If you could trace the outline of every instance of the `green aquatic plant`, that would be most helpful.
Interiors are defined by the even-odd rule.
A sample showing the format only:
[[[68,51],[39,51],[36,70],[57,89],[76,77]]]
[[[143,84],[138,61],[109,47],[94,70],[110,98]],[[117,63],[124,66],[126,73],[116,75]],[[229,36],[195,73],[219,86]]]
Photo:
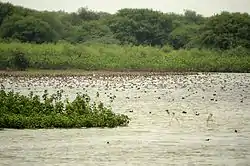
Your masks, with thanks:
[[[121,114],[116,114],[109,108],[105,107],[102,102],[97,103],[91,101],[90,97],[86,94],[77,94],[76,98],[71,102],[67,98],[65,103],[61,100],[63,91],[57,91],[57,93],[50,95],[47,90],[45,90],[41,100],[39,95],[34,95],[32,91],[28,96],[22,95],[13,91],[7,92],[3,89],[0,92],[0,128],[30,129],[43,128],[77,128],[88,127],[86,128],[95,127],[105,127],[112,128],[120,126],[127,126],[130,120],[128,116]]]

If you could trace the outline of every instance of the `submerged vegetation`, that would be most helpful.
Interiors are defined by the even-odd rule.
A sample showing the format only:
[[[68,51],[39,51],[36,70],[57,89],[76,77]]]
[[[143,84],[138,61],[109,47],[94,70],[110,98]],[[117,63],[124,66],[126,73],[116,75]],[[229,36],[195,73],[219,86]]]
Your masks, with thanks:
[[[119,10],[114,14],[89,10],[88,8],[81,8],[76,12],[69,13],[61,11],[54,12],[33,10],[7,3],[0,2],[0,70],[6,70],[45,69],[72,69],[95,70],[108,70],[119,71],[123,70],[156,71],[204,71],[208,72],[212,71],[223,72],[250,72],[250,15],[246,13],[231,13],[225,11],[210,17],[205,17],[191,10],[185,10],[183,14],[169,13],[164,13],[148,9],[123,9]]]
[[[110,108],[105,107],[103,103],[91,103],[89,95],[83,94],[84,95],[77,94],[75,100],[71,102],[66,99],[66,103],[62,102],[62,91],[58,91],[57,93],[50,96],[46,90],[43,95],[41,100],[39,96],[35,95],[31,92],[29,96],[20,95],[19,93],[14,93],[13,91],[7,92],[3,88],[0,92],[0,128],[30,129],[47,128],[80,128],[85,127],[89,128],[94,127],[105,127],[112,128],[120,126],[127,126],[130,120],[127,115],[120,114],[116,114],[112,112]]]

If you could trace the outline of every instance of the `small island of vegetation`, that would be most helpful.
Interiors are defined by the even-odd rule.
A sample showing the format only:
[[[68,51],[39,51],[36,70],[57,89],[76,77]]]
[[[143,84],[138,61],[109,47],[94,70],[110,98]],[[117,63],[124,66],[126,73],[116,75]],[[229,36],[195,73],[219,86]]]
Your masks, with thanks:
[[[61,100],[62,91],[58,91],[57,93],[50,96],[46,90],[42,96],[43,100],[40,100],[39,96],[35,95],[31,92],[29,96],[25,96],[18,93],[12,92],[14,91],[6,92],[3,88],[0,92],[0,128],[28,129],[56,128],[87,128],[98,127],[103,128],[105,127],[112,128],[120,126],[127,126],[130,120],[127,115],[120,114],[116,114],[112,112],[110,108],[105,107],[102,102],[98,103],[98,104],[94,102],[91,104],[89,95],[84,94],[82,95],[78,94],[73,102],[67,101],[65,105]]]

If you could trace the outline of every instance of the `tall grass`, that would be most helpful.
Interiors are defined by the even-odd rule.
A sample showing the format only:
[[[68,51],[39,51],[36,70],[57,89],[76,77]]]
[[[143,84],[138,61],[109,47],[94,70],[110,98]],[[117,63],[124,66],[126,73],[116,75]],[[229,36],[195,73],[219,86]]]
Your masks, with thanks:
[[[182,50],[173,50],[169,47],[157,48],[146,46],[126,46],[98,44],[80,44],[72,45],[67,43],[49,44],[35,45],[37,44],[27,44],[14,42],[12,43],[0,43],[0,68],[2,69],[11,68],[12,51],[16,50],[25,54],[29,61],[29,68],[40,69],[73,69],[96,70],[112,70],[116,71],[131,70],[173,71],[200,71],[209,72],[213,71],[222,72],[250,72],[250,51],[242,48],[225,51],[205,50],[192,49],[188,50],[180,49]]]

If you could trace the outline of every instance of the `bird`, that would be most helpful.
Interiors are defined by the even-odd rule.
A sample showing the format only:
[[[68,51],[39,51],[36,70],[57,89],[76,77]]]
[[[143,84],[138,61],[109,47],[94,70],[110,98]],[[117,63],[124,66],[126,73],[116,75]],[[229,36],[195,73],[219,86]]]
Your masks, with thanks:
[[[213,114],[211,113],[210,113],[207,119],[207,121],[212,121]]]
[[[167,113],[170,114],[169,110],[166,110]]]
[[[208,122],[211,121],[212,121],[213,114],[211,112],[208,116],[207,120],[207,124],[208,126]]]

